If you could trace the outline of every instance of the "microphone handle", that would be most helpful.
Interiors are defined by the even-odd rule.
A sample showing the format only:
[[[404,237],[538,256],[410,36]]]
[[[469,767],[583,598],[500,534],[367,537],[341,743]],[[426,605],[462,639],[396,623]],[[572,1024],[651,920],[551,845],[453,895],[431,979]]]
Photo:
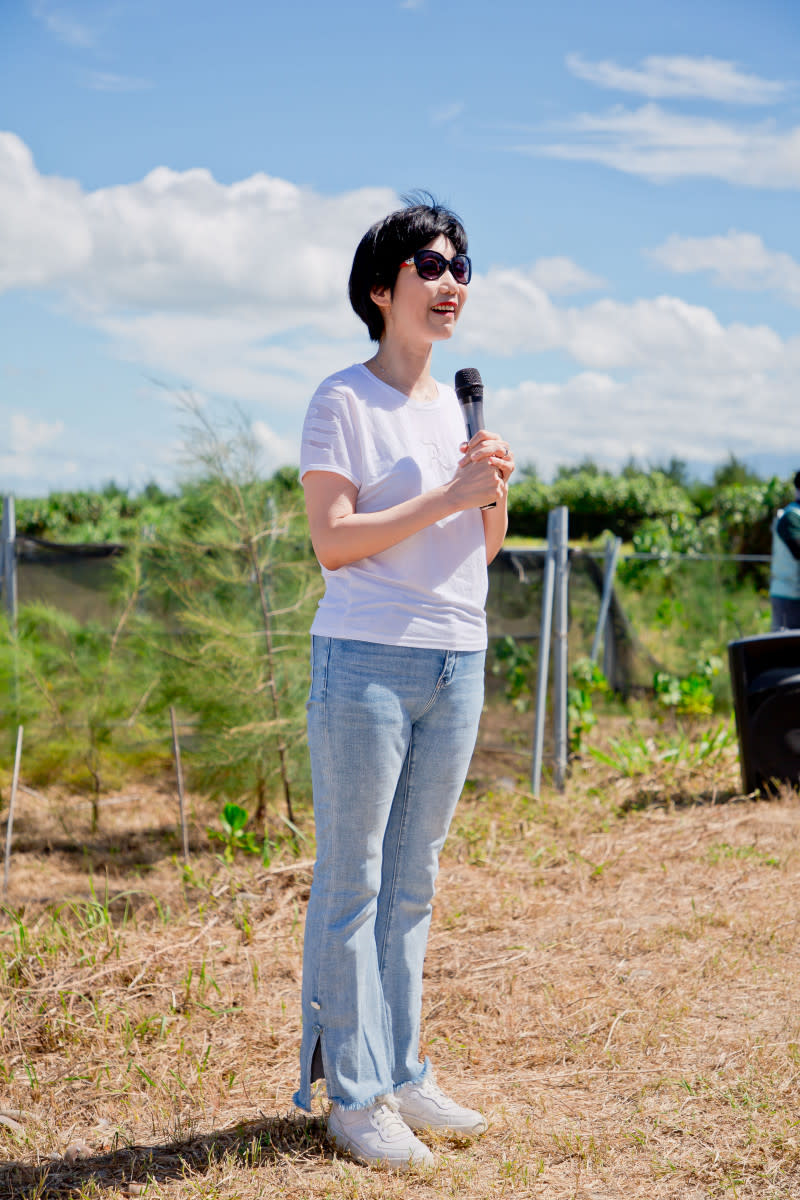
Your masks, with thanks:
[[[484,427],[483,410],[483,401],[479,398],[471,398],[461,402],[469,440],[481,429]]]
[[[469,440],[481,429],[484,428],[483,403],[481,398],[475,397],[461,401]],[[481,510],[495,508],[496,502],[480,506]]]

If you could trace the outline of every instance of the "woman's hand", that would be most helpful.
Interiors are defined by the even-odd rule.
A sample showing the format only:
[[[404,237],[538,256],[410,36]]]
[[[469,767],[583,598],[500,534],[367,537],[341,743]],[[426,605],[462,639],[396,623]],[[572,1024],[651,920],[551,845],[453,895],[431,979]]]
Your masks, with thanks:
[[[472,508],[479,508],[503,502],[505,495],[505,485],[501,474],[491,455],[473,459],[466,455],[459,464],[455,475],[447,486],[448,495],[455,511],[462,511]]]
[[[508,443],[503,440],[500,435],[489,431],[481,430],[468,442],[462,443],[460,447],[463,455],[459,466],[465,466],[471,462],[490,461],[500,475],[504,483],[507,483],[515,468],[515,464],[513,454]]]
[[[508,526],[507,505],[508,481],[515,467],[514,457],[508,444],[497,433],[481,430],[470,441],[461,444],[462,456],[459,470],[466,471],[478,466],[490,467],[494,475],[496,493],[494,498],[496,506],[492,508],[483,508],[481,515],[483,519],[486,547],[487,562],[491,562],[501,548]]]

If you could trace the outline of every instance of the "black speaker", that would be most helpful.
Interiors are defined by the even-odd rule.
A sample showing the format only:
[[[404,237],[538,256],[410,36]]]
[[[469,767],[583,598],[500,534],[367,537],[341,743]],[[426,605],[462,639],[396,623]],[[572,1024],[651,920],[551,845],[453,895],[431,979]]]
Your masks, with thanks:
[[[743,788],[748,793],[760,788],[766,792],[780,782],[800,787],[800,630],[790,630],[737,640],[729,643],[728,652],[739,744]]]

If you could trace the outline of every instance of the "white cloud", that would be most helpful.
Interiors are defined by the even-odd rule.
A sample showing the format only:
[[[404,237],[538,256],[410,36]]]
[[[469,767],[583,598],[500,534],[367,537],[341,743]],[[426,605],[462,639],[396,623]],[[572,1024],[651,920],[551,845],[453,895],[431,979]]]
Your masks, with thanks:
[[[370,222],[398,203],[390,189],[366,189],[329,197],[262,174],[225,187],[203,169],[178,173],[161,167],[137,183],[85,193],[76,182],[41,175],[18,137],[0,134],[0,288],[46,288],[79,319],[104,332],[116,353],[139,364],[148,378],[251,404],[261,423],[258,434],[272,465],[297,460],[297,441],[307,398],[321,377],[368,352],[364,331],[348,307],[345,285],[354,245]],[[519,353],[554,352],[573,364],[567,382],[529,383],[489,396],[492,423],[515,441],[517,458],[550,465],[588,455],[619,463],[633,453],[651,460],[713,458],[800,441],[800,431],[787,428],[786,413],[794,410],[800,339],[783,340],[766,325],[722,324],[711,309],[666,295],[624,303],[602,296],[587,304],[558,298],[604,285],[570,258],[547,258],[525,267],[496,267],[475,278],[454,347],[441,352],[500,358]],[[750,255],[738,278],[780,281],[785,293],[795,286],[795,262],[755,243],[671,240],[656,252],[677,271],[698,254],[706,269],[732,274],[736,252]],[[17,466],[51,450],[62,429],[28,418],[14,427]]]
[[[461,116],[465,108],[465,103],[458,101],[449,104],[439,109],[434,110],[431,115],[431,119],[433,123],[439,125],[449,123]]]
[[[236,438],[245,431],[251,436],[255,452],[254,463],[262,473],[270,474],[280,467],[299,461],[299,429],[287,436],[277,431],[272,424],[260,418],[249,418],[240,410],[233,410],[216,402],[213,398],[194,389],[166,389],[175,420],[175,437],[171,444],[163,448],[162,461],[173,466],[180,474],[194,474],[203,461],[202,454],[198,454],[198,448],[208,448],[207,433],[214,439],[227,440],[228,436]]]
[[[718,284],[737,289],[775,292],[794,305],[800,305],[800,263],[786,253],[769,250],[759,235],[731,230],[728,234],[703,238],[672,235],[659,247],[650,252],[650,257],[669,270],[681,274],[700,272],[710,272]]]
[[[748,125],[673,114],[653,103],[633,110],[619,107],[600,115],[582,114],[566,124],[568,139],[546,144],[518,144],[516,151],[567,160],[594,162],[659,182],[682,177],[710,177],[749,187],[800,188],[800,126],[784,130],[778,129],[772,121]]]
[[[85,49],[92,48],[96,42],[96,33],[90,26],[74,17],[68,8],[50,3],[45,0],[32,0],[31,7],[32,14],[53,36],[71,46]]]
[[[76,182],[40,175],[25,144],[11,132],[0,135],[0,290],[32,286],[60,288],[87,318],[129,324],[161,314],[196,317],[209,327],[219,321],[223,340],[226,322],[234,320],[260,338],[274,337],[290,329],[309,328],[326,337],[352,333],[353,319],[345,295],[353,247],[369,223],[398,202],[390,189],[366,188],[330,198],[262,173],[225,187],[203,169],[179,173],[159,167],[138,183],[84,192]]]
[[[77,183],[55,177],[42,178],[36,170],[30,152],[23,142],[13,134],[0,132],[0,292],[15,287],[50,286],[83,269],[91,254],[91,235],[86,216],[85,199]]]
[[[297,439],[288,438],[280,436],[265,421],[255,420],[252,427],[255,438],[264,455],[266,468],[270,471],[275,471],[278,467],[298,461],[299,456],[299,447]]]
[[[348,302],[346,286],[354,245],[372,221],[399,203],[390,189],[366,189],[328,197],[261,174],[225,187],[204,170],[176,173],[162,167],[135,184],[86,192],[74,181],[39,174],[28,149],[16,135],[0,133],[0,292],[21,288],[45,290],[69,315],[108,334],[111,351],[141,366],[143,374],[168,386],[183,385],[254,404],[267,413],[277,439],[289,438],[296,454],[299,429],[307,399],[319,379],[341,365],[343,354],[365,358],[366,337]],[[286,444],[275,442],[275,453],[287,453]]]
[[[64,425],[63,421],[50,422],[33,420],[24,414],[15,413],[10,416],[10,444],[12,452],[23,455],[27,455],[52,444],[64,431]]]
[[[651,56],[644,58],[638,68],[625,68],[612,61],[588,62],[580,54],[568,54],[566,60],[568,68],[577,77],[605,88],[641,94],[651,99],[676,98],[695,98],[732,103],[756,105],[773,103],[783,98],[790,88],[785,82],[765,79],[742,71],[736,63],[711,57],[669,56]]]
[[[522,352],[563,351],[584,367],[601,370],[641,368],[650,365],[669,366],[678,360],[695,370],[770,369],[780,361],[784,350],[780,337],[767,327],[735,325],[723,327],[710,309],[667,296],[622,303],[605,298],[583,307],[557,307],[534,278],[535,267],[527,272],[517,269],[492,269],[486,276],[476,278],[460,330],[461,343],[488,353],[510,355]]]
[[[800,344],[792,346],[781,369],[774,372],[735,372],[715,375],[686,373],[682,361],[672,369],[644,370],[623,378],[599,372],[581,372],[558,384],[527,381],[513,388],[486,391],[487,422],[513,444],[517,463],[533,462],[546,478],[558,465],[591,457],[603,465],[618,469],[632,456],[642,463],[665,463],[674,455],[696,469],[724,460],[730,452],[747,461],[757,449],[760,455],[785,456],[788,444],[797,444],[800,423],[786,422],[795,402],[794,370],[800,359]]]
[[[632,454],[641,461],[666,462],[673,455],[699,467],[723,460],[731,451],[746,459],[755,451],[785,455],[787,445],[800,443],[800,418],[794,420],[797,371],[800,366],[800,337],[784,340],[767,326],[722,323],[710,309],[670,295],[622,303],[606,298],[581,306],[556,304],[529,271],[495,269],[476,279],[457,337],[461,357],[547,353],[563,356],[581,368],[566,379],[547,382],[528,380],[513,388],[491,390],[492,361],[481,363],[487,386],[486,422],[513,442],[518,463],[533,462],[547,475],[558,465],[588,457],[619,468]]]
[[[126,76],[105,72],[93,71],[86,78],[86,87],[92,90],[119,93],[151,89],[155,85],[148,79]]]
[[[155,313],[130,317],[112,316],[97,318],[97,325],[109,334],[120,357],[143,364],[150,374],[167,385],[177,379],[182,386],[199,387],[209,393],[276,407],[279,411],[301,413],[314,386],[344,362],[366,356],[364,340],[358,338],[357,319],[350,313],[347,321],[351,337],[324,338],[318,331],[307,329],[301,341],[289,326],[285,331],[285,340],[272,341],[273,332],[267,319],[190,314]]]
[[[64,423],[60,420],[52,422],[33,419],[23,413],[16,412],[9,415],[5,432],[0,439],[0,443],[6,447],[6,453],[0,453],[0,474],[17,479],[23,479],[32,474],[40,465],[37,460],[43,458],[60,457],[48,449],[64,435]]]
[[[330,198],[261,173],[226,187],[203,168],[178,173],[162,166],[139,182],[85,193],[76,183],[39,175],[27,148],[13,133],[0,134],[0,225],[5,235],[0,246],[0,287],[58,284],[84,309],[97,312],[124,311],[258,314],[274,332],[300,325],[338,331],[347,308],[345,286],[354,245],[369,223],[397,201],[388,189],[365,189]]]
[[[605,285],[605,281],[585,270],[567,257],[557,256],[536,260],[530,272],[530,278],[550,295],[568,295],[601,288]]]

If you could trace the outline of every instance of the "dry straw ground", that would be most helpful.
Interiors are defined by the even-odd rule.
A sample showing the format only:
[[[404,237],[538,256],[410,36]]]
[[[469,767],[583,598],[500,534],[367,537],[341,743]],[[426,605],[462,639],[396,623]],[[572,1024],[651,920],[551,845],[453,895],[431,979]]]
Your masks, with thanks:
[[[468,789],[444,856],[426,971],[424,1042],[446,1087],[488,1113],[490,1132],[471,1146],[438,1145],[439,1165],[430,1177],[394,1177],[366,1170],[333,1153],[325,1141],[322,1102],[311,1121],[293,1111],[302,928],[311,864],[284,857],[267,871],[251,859],[222,864],[203,833],[213,811],[196,800],[191,869],[176,860],[175,801],[168,787],[135,787],[102,808],[103,835],[89,840],[86,806],[70,797],[22,795],[1,959],[0,1197],[72,1198],[135,1195],[253,1200],[262,1198],[507,1197],[590,1200],[717,1197],[795,1198],[800,1192],[800,1012],[797,1001],[800,912],[800,806],[794,792],[767,803],[740,798],[734,746],[715,765],[688,754],[654,765],[650,776],[631,779],[593,763],[577,769],[566,793],[531,800],[507,712],[486,723]]]

